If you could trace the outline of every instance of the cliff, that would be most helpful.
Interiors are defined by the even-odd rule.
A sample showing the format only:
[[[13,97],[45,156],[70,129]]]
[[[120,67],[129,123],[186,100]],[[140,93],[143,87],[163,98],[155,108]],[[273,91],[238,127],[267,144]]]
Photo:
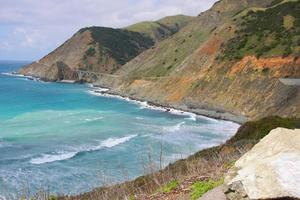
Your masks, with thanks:
[[[62,45],[38,61],[34,62],[20,70],[20,74],[24,74],[38,77],[45,80],[54,81],[64,79],[75,79],[79,78],[72,72],[77,69],[88,71],[112,74],[128,61],[132,59],[145,50],[150,48],[157,42],[172,35],[177,32],[194,18],[192,17],[179,15],[164,18],[155,22],[142,22],[123,29],[117,29],[102,27],[90,27],[81,29]],[[91,82],[93,79],[89,79]]]
[[[299,1],[286,1],[267,7],[259,7],[264,5],[250,1],[252,3],[238,5],[233,1],[221,1],[208,11],[201,14],[175,35],[159,43],[155,47],[144,52],[129,62],[115,73],[127,77],[123,82],[113,85],[114,92],[132,96],[136,98],[140,98],[162,104],[196,111],[200,109],[216,111],[219,113],[228,112],[238,116],[242,115],[250,119],[255,119],[270,115],[291,116],[299,116],[300,108],[299,85],[286,85],[282,80],[286,78],[300,78],[300,72],[299,45],[298,41],[299,33]],[[293,19],[293,28],[288,28],[284,26],[287,17]],[[98,83],[105,85],[105,80]]]
[[[80,31],[63,45],[39,61],[23,68],[20,73],[41,77],[48,80],[69,79],[76,79],[69,69],[81,69],[111,74],[115,76],[103,76],[100,80],[95,80],[96,84],[110,88],[111,92],[160,104],[179,108],[210,116],[228,119],[234,119],[228,115],[245,119],[255,119],[271,115],[290,117],[300,115],[300,95],[299,84],[286,84],[288,78],[300,79],[300,15],[300,3],[296,0],[268,1],[250,0],[220,0],[210,9],[200,14],[196,18],[181,17],[166,18],[155,22],[144,22],[122,29],[87,28]],[[106,31],[110,33],[107,38]]]

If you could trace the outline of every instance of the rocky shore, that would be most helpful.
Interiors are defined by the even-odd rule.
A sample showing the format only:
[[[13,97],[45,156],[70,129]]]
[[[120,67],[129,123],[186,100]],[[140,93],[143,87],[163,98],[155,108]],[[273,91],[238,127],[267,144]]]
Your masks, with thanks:
[[[115,90],[111,88],[111,89],[103,87],[99,85],[93,85],[94,89],[95,88],[94,92],[105,95],[106,94],[114,96],[118,96],[126,99],[142,102],[140,103],[144,103],[146,102],[149,106],[162,108],[163,110],[167,112],[171,109],[175,109],[184,112],[194,113],[194,114],[212,118],[217,119],[225,120],[235,122],[241,124],[245,123],[248,120],[247,117],[241,115],[237,115],[227,112],[215,110],[202,109],[198,108],[193,108],[183,104],[171,104],[164,102],[154,101],[150,101],[146,98],[141,97],[134,95],[129,95],[122,92],[115,91]],[[97,92],[97,88],[99,89]]]

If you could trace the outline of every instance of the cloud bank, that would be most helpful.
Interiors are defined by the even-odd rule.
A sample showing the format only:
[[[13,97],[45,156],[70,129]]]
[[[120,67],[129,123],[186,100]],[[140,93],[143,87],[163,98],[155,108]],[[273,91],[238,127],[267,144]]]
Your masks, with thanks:
[[[165,16],[179,14],[196,15],[212,6],[216,0],[109,0],[111,1],[103,0],[31,0],[0,0],[0,59],[21,60],[35,60],[48,53],[54,49],[71,36],[78,30],[83,27],[92,26],[102,26],[119,28],[124,27],[137,22],[148,20],[155,20]]]

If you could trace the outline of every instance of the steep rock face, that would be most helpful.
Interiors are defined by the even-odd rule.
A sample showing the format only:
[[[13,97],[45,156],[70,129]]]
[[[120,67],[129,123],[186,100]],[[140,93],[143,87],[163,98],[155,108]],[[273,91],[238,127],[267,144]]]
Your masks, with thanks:
[[[227,196],[229,200],[238,199],[272,199],[288,197],[293,198],[300,198],[300,190],[298,186],[300,182],[300,130],[298,129],[293,130],[281,128],[278,128],[273,130],[257,144],[247,153],[238,160],[228,173],[225,179],[225,183],[227,186]]]
[[[237,116],[243,116],[249,119],[254,119],[270,115],[276,115],[288,117],[300,115],[300,90],[298,85],[288,85],[281,79],[290,78],[300,79],[299,39],[300,35],[300,2],[291,0],[277,1],[268,0],[264,1],[256,0],[223,0],[216,3],[212,8],[189,21],[183,19],[183,24],[187,23],[176,33],[150,47],[154,39],[151,31],[158,31],[152,27],[150,33],[145,23],[134,25],[129,28],[142,33],[120,30],[92,28],[83,29],[61,47],[37,63],[33,63],[21,71],[21,73],[39,76],[43,76],[51,80],[56,80],[62,77],[74,77],[69,69],[81,69],[105,73],[96,84],[111,88],[111,92],[170,106],[181,108],[216,117],[229,118],[223,113],[230,113]],[[158,23],[174,26],[174,18],[164,18]],[[71,59],[74,51],[68,51],[70,42],[78,54],[77,59]],[[63,69],[56,64],[64,65]],[[152,37],[149,42],[146,38]],[[117,48],[114,44],[120,44]]]
[[[142,22],[123,29],[116,29],[101,27],[92,27],[84,28],[79,31],[62,45],[52,52],[40,60],[22,68],[19,73],[34,76],[51,81],[55,81],[61,79],[75,79],[79,77],[71,71],[78,69],[88,71],[110,74],[114,72],[127,62],[129,61],[145,50],[153,46],[155,42],[160,41],[168,37],[177,32],[194,18],[192,17],[182,15],[178,15],[164,18],[155,22]],[[61,71],[66,72],[68,73],[61,73]]]
[[[289,55],[281,56],[282,52],[275,46],[265,49],[264,56],[258,58],[252,51],[246,52],[243,58],[234,58],[226,57],[223,49],[229,47],[232,38],[239,37],[239,30],[243,30],[241,22],[243,16],[236,17],[242,11],[250,9],[258,9],[257,6],[268,5],[272,2],[250,1],[242,1],[243,7],[238,10],[238,1],[220,1],[210,10],[204,13],[172,37],[157,44],[154,49],[147,50],[121,68],[117,73],[127,79],[121,84],[117,84],[113,87],[116,92],[160,103],[183,108],[216,110],[220,112],[230,112],[237,115],[242,115],[252,119],[258,118],[270,115],[293,116],[299,116],[300,110],[300,86],[286,85],[281,82],[280,78],[300,78],[300,60],[298,56],[297,46],[293,47]],[[275,11],[282,10],[282,20],[287,12],[294,13],[293,16],[298,19],[296,12],[299,8],[299,1],[295,2],[285,1],[268,9],[264,8],[258,10],[264,10],[271,16]],[[300,35],[295,33],[289,36],[286,41],[294,41]],[[229,7],[222,11],[218,8],[223,5],[227,2]],[[243,47],[239,44],[235,50],[244,52]],[[251,36],[248,34],[246,43],[252,43]],[[275,33],[282,34],[284,30],[272,30]],[[294,23],[294,29],[299,31],[299,25]],[[261,27],[267,32],[268,27]],[[268,21],[274,18],[267,17]],[[258,44],[257,40],[254,44]],[[286,44],[284,40],[282,44]]]
[[[146,37],[139,33],[125,30],[100,27],[91,27],[82,29],[78,32],[70,39],[51,53],[40,60],[29,65],[20,70],[20,73],[27,75],[37,76],[46,80],[58,80],[62,78],[69,79],[73,79],[77,74],[63,73],[58,73],[60,70],[56,68],[64,68],[63,71],[69,71],[79,69],[88,71],[104,73],[111,73],[116,70],[122,65],[146,49],[150,48],[154,43],[150,38]]]
[[[88,49],[91,42],[93,40],[90,31],[86,31],[81,34],[79,33],[75,34],[72,38],[68,40],[62,45],[55,50],[38,61],[32,63],[26,66],[20,70],[20,74],[29,75],[41,78],[52,81],[58,80],[61,75],[57,72],[59,72],[58,67],[59,63],[65,66],[65,70],[70,71],[70,69],[78,69],[78,68],[82,62],[82,57]]]

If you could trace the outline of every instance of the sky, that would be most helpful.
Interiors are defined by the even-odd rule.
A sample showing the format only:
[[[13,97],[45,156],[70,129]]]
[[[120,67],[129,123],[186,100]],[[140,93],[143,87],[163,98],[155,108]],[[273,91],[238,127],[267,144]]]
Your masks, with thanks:
[[[77,31],[81,28],[91,26],[101,26],[117,28],[121,28],[137,22],[148,20],[154,20],[171,15],[182,14],[195,16],[211,7],[216,0],[0,0],[0,60],[36,60],[49,53],[73,35]]]

